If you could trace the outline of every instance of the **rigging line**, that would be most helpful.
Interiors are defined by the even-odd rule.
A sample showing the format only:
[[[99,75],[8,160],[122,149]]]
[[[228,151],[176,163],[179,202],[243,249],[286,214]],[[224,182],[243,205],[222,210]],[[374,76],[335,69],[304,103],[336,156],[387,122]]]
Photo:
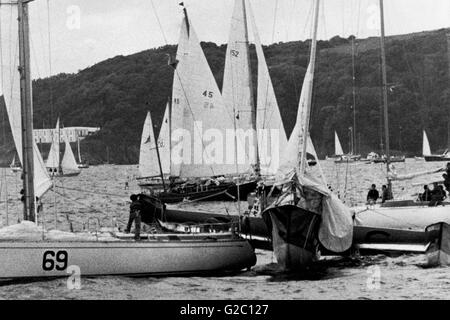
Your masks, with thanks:
[[[150,0],[152,7],[154,13],[158,23],[160,29],[164,40],[165,44],[168,45],[168,42],[163,29],[160,21],[159,16],[155,7],[154,4],[153,0]]]
[[[47,0],[47,7],[46,5],[47,13],[47,20],[48,52],[49,74],[49,88],[50,110],[50,123],[53,123],[54,104],[53,93],[53,88],[51,76],[52,76],[52,57],[51,52],[52,54],[51,41],[51,27],[50,6],[50,0]]]
[[[94,191],[83,189],[73,188],[61,186],[55,185],[56,189],[57,188],[68,190],[77,191],[90,194],[98,194],[111,196],[123,198],[125,197],[129,197],[127,195],[123,195],[110,193]]]

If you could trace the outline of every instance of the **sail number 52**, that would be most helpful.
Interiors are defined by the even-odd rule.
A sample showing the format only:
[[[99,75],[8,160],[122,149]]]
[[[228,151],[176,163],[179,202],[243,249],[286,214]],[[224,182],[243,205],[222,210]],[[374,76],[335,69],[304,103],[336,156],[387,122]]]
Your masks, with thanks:
[[[67,251],[64,250],[56,251],[57,252],[50,250],[44,252],[43,257],[42,267],[44,271],[51,271],[55,269],[59,271],[63,271],[67,268],[68,260],[68,255]]]

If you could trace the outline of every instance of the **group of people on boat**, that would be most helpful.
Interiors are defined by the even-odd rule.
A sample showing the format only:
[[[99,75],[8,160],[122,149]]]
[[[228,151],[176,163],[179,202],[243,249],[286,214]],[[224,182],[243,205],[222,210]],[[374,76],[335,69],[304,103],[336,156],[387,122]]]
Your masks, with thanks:
[[[382,186],[381,197],[379,192],[376,188],[376,184],[372,184],[370,189],[367,195],[367,203],[370,204],[374,204],[378,201],[377,200],[381,198],[381,203],[385,203],[387,201],[385,200],[390,200],[393,198],[392,194],[385,184]]]

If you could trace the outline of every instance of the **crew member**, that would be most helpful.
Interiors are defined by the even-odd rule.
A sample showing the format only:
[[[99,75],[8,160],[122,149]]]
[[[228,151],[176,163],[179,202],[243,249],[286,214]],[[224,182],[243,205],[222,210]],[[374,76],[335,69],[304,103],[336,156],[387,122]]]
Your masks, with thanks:
[[[135,226],[135,240],[140,240],[141,219],[141,215],[142,205],[137,194],[132,194],[130,197],[131,202],[130,207],[130,214],[128,223],[125,232],[128,233],[130,232],[132,224],[134,220]]]
[[[371,204],[376,202],[379,197],[379,193],[377,189],[376,191],[376,185],[374,184],[372,184],[370,189],[367,195],[367,203]]]

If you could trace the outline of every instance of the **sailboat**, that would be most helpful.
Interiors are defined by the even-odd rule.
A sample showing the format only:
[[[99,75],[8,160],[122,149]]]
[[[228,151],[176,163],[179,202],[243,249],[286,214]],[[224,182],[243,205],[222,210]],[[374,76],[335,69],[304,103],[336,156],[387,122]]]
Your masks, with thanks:
[[[440,161],[450,161],[450,153],[446,149],[443,154],[439,155],[433,154],[431,152],[429,141],[426,133],[424,129],[423,131],[423,148],[422,155],[425,160],[425,161],[429,162]]]
[[[16,163],[16,158],[14,154],[12,161],[10,165],[10,169],[11,167],[12,172],[18,172],[22,171],[21,165]]]
[[[171,203],[187,200],[229,200],[244,199],[248,193],[254,190],[256,186],[255,180],[251,178],[254,173],[244,168],[248,162],[246,155],[237,155],[244,158],[244,166],[238,164],[235,156],[238,152],[234,139],[235,128],[232,114],[227,111],[224,100],[212,73],[188,15],[185,7],[175,61],[169,64],[174,67],[174,73],[171,103],[166,109],[165,119],[161,128],[160,136],[169,136],[169,144],[161,148],[160,156],[171,161],[160,161],[164,165],[169,166],[162,168],[162,176],[169,176],[169,182],[165,191],[157,193],[161,200],[167,203]],[[140,165],[141,169],[141,178],[156,176],[159,165],[156,159],[156,148],[146,143],[147,139],[154,140],[150,135],[153,130],[147,130],[148,125],[144,125],[141,147]],[[152,189],[153,185],[142,182],[141,187]],[[229,152],[228,148],[231,142],[234,152]]]
[[[81,171],[77,163],[69,142],[67,137],[64,133],[62,136],[65,146],[64,154],[62,158],[60,156],[60,145],[61,135],[60,131],[59,118],[58,118],[55,131],[56,133],[53,137],[52,142],[46,163],[47,169],[52,176],[66,177],[79,175]]]
[[[170,137],[169,114],[169,104],[168,102],[165,112],[159,135],[158,140],[155,139],[152,121],[150,112],[147,113],[142,132],[139,159],[139,171],[140,175],[137,179],[139,186],[144,188],[161,189],[166,189],[165,186],[169,183],[168,179],[170,175],[170,146],[169,142]]]
[[[273,249],[278,263],[282,270],[297,270],[307,266],[317,259],[318,250],[321,246],[328,250],[337,253],[346,251],[352,245],[353,229],[352,216],[350,210],[328,189],[325,178],[320,169],[320,180],[307,170],[306,155],[308,145],[313,148],[309,133],[309,125],[311,110],[315,63],[316,59],[317,35],[320,0],[315,0],[314,5],[313,35],[311,43],[310,61],[305,76],[298,108],[296,123],[279,170],[279,178],[277,182],[282,188],[282,192],[274,202],[262,211],[262,216],[271,234]]]
[[[53,186],[33,138],[32,107],[28,10],[29,1],[18,0],[16,4],[8,4],[8,10],[0,6],[2,30],[10,30],[9,39],[3,35],[1,48],[5,64],[1,66],[5,101],[15,144],[23,163],[24,213],[24,220],[21,224],[0,228],[0,278],[65,277],[77,270],[84,275],[147,275],[197,273],[220,271],[236,271],[253,266],[256,261],[256,255],[248,242],[231,233],[194,235],[183,235],[165,234],[141,236],[147,241],[133,241],[129,236],[116,233],[103,234],[99,232],[92,234],[62,233],[47,232],[36,224],[37,219],[36,215],[35,196],[40,197]],[[14,51],[9,49],[19,47],[19,60]],[[18,22],[18,29],[14,30],[15,18]]]

